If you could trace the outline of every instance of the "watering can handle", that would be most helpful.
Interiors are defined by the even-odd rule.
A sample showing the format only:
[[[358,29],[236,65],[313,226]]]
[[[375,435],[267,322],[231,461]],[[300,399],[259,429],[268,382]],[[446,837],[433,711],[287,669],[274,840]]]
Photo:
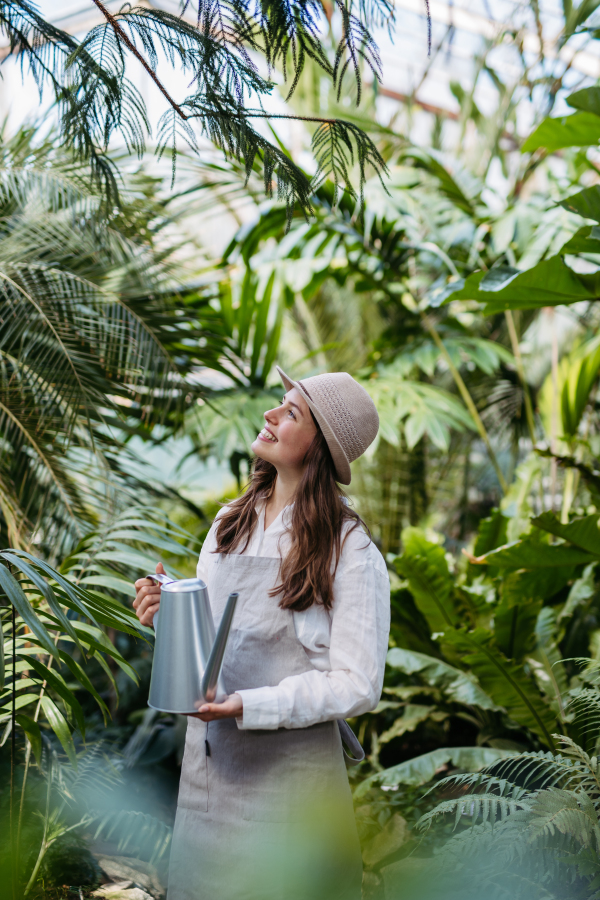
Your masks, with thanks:
[[[144,577],[152,580],[160,584],[165,584],[172,583],[176,580],[169,576],[165,574],[151,573],[144,576]]]
[[[176,580],[165,574],[155,573],[148,573],[145,577],[159,584],[167,584],[172,583]],[[156,633],[159,613],[158,609],[153,618],[153,627]]]

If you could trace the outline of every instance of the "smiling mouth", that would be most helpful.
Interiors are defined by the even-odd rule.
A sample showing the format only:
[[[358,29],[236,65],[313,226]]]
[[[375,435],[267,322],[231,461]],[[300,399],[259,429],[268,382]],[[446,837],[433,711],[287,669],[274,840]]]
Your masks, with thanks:
[[[264,427],[259,434],[258,437],[263,440],[273,443],[277,443],[278,442],[277,438],[273,435]]]

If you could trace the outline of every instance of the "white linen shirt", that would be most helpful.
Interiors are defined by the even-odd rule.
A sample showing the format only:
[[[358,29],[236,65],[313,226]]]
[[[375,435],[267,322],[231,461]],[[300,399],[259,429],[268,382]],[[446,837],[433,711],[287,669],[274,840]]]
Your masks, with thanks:
[[[237,691],[243,701],[243,715],[237,721],[239,727],[245,729],[301,728],[325,721],[352,717],[374,709],[381,695],[390,623],[390,581],[383,557],[359,526],[349,533],[344,543],[333,584],[333,603],[330,611],[316,603],[304,612],[293,611],[293,620],[296,634],[314,667],[311,671],[284,678],[278,685]],[[250,556],[279,558],[287,552],[290,537],[285,525],[289,522],[291,506],[286,507],[265,531],[265,501],[259,501],[256,508],[258,520],[244,554]],[[212,566],[216,566],[216,525],[224,510],[220,510],[203,544],[197,568],[198,577],[210,584]]]

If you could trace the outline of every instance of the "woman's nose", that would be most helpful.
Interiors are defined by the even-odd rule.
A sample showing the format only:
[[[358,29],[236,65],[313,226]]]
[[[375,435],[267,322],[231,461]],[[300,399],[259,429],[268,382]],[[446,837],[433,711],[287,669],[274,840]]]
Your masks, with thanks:
[[[263,415],[268,424],[277,422],[277,408],[266,411]]]

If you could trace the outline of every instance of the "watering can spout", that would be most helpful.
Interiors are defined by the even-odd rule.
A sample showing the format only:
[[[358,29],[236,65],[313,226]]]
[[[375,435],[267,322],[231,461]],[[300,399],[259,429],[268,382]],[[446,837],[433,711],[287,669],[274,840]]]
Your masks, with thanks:
[[[224,655],[238,598],[238,592],[233,592],[229,596],[210,654],[202,681],[202,692],[207,702],[211,703],[216,699],[218,682],[221,671]]]

